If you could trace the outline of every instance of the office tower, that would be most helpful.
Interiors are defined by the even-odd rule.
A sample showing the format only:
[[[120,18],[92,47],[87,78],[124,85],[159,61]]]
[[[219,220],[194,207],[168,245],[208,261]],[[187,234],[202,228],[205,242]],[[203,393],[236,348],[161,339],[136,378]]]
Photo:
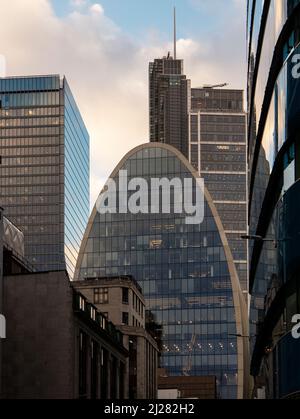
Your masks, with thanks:
[[[66,79],[54,76],[23,77],[15,77],[0,79],[0,147],[1,163],[0,167],[1,203],[5,215],[22,230],[25,236],[25,256],[39,271],[67,269],[72,278],[79,248],[89,213],[89,137],[81,116]]]
[[[249,230],[250,266],[249,281],[251,297],[250,332],[252,352],[251,373],[255,378],[254,396],[272,398],[299,398],[300,392],[300,339],[296,339],[291,330],[295,325],[293,317],[300,312],[300,284],[299,280],[300,262],[300,226],[299,213],[300,209],[299,156],[300,100],[299,63],[300,19],[300,1],[274,1],[248,2],[247,36],[248,48],[248,140],[249,178]]]
[[[149,66],[149,95],[150,117],[150,141],[163,143],[172,145],[182,152],[187,158],[188,154],[188,118],[190,95],[190,82],[183,73],[183,61],[169,55],[161,59],[155,59]]]
[[[161,367],[166,369],[168,376],[213,376],[217,378],[219,396],[223,398],[242,398],[247,391],[247,382],[246,378],[247,342],[247,314],[234,263],[218,213],[208,191],[205,188],[205,217],[201,224],[187,224],[185,213],[178,213],[171,210],[167,213],[150,211],[145,201],[148,194],[143,191],[143,211],[136,214],[131,212],[101,213],[96,210],[106,203],[106,192],[111,180],[102,191],[91,215],[80,250],[74,280],[81,280],[107,276],[132,275],[142,288],[146,301],[146,306],[153,314],[156,322],[161,325],[163,352],[161,358]],[[118,178],[126,172],[128,176],[128,182],[137,178],[142,179],[149,184],[150,179],[188,180],[193,181],[193,186],[189,191],[196,195],[198,173],[177,149],[165,144],[147,143],[129,152],[112,173],[111,179],[116,181],[119,204],[124,198],[122,192],[125,185],[118,187]],[[180,202],[180,190],[170,187],[170,202]]]
[[[191,111],[189,117],[189,159],[193,166],[197,169],[204,180],[207,188],[211,195],[222,222],[238,273],[242,289],[246,297],[248,293],[247,268],[247,242],[240,237],[247,234],[247,218],[246,187],[247,183],[246,168],[246,115],[243,108],[243,91],[216,88],[212,87],[195,88],[191,89]]]

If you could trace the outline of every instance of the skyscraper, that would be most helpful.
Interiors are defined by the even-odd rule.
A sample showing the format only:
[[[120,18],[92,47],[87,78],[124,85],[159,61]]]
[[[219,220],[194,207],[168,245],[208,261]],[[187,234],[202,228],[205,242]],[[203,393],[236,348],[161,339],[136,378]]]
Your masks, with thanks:
[[[216,376],[219,396],[223,398],[242,398],[247,391],[247,337],[247,313],[238,278],[228,242],[215,206],[206,188],[204,193],[205,215],[203,223],[187,225],[184,213],[153,213],[147,210],[137,213],[126,212],[120,213],[111,211],[105,214],[98,212],[97,208],[106,200],[104,187],[92,212],[81,247],[75,274],[75,281],[109,276],[132,275],[141,286],[146,299],[147,307],[153,314],[156,322],[161,325],[163,350],[161,361],[162,366],[170,376]],[[119,181],[120,172],[127,171],[128,180],[141,179],[149,183],[154,178],[180,179],[183,184],[186,179],[194,180],[193,193],[196,193],[198,174],[195,170],[178,150],[168,145],[152,143],[148,143],[130,151],[112,173],[111,178],[117,186],[117,196],[122,190]],[[170,187],[170,202],[177,202],[180,196],[179,190]]]
[[[255,386],[253,394],[257,395],[259,390],[268,398],[300,398],[300,339],[291,332],[296,325],[294,317],[300,313],[300,221],[299,217],[300,209],[300,140],[299,136],[300,124],[300,76],[299,72],[300,36],[300,0],[274,0],[262,2],[248,1],[247,37],[248,45],[248,149],[249,171],[249,224],[250,264],[249,283],[251,296],[250,331],[252,354],[251,373],[255,378]]]
[[[1,163],[0,167],[1,205],[4,209],[4,214],[23,231],[25,238],[25,257],[39,270],[52,270],[67,269],[72,278],[80,244],[89,214],[89,136],[66,79],[56,75],[31,77],[13,77],[0,79],[0,147]]]
[[[163,143],[171,145],[180,150],[187,158],[188,154],[188,116],[190,99],[189,95],[190,91],[190,82],[183,73],[183,61],[175,58],[169,55],[160,59],[155,59],[149,66],[149,94],[150,116],[150,141]]]
[[[211,195],[223,225],[239,276],[242,289],[246,294],[248,293],[247,268],[247,242],[240,237],[247,234],[247,220],[246,187],[247,183],[246,168],[246,116],[243,106],[243,91],[208,87],[206,88],[192,88],[191,93],[191,111],[189,117],[189,159],[192,164],[199,172],[204,180],[205,184]]]

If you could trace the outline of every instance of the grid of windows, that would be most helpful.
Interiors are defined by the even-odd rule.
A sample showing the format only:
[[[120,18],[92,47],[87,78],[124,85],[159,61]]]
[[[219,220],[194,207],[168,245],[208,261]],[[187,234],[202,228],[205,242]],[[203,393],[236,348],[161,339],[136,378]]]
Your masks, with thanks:
[[[247,262],[247,248],[240,236],[247,232],[246,181],[246,118],[243,114],[243,91],[237,91],[214,89],[192,89],[192,112],[190,116],[190,160],[192,164],[201,174],[204,179],[205,184],[215,203],[223,225],[232,252],[243,289],[248,292],[247,282],[245,278],[244,264],[238,262]],[[198,160],[197,146],[201,152]],[[229,232],[236,234],[233,240]]]
[[[187,157],[188,155],[188,100],[189,82],[183,74],[183,61],[175,59],[171,57],[159,59],[155,59],[149,66],[150,125],[150,142],[159,142],[169,144],[177,148]]]
[[[72,279],[77,255],[89,213],[89,139],[78,109],[65,79],[61,81],[57,75],[52,77],[12,78],[0,79],[0,148],[1,162],[0,166],[1,204],[5,209],[5,213],[25,234],[25,256],[38,270],[48,270],[67,269]]]
[[[299,53],[299,0],[279,0],[275,2],[249,2],[248,9],[254,16],[248,27],[249,34],[248,57],[248,97],[253,99],[248,101],[249,163],[249,224],[250,234],[260,235],[268,240],[262,244],[252,240],[249,245],[250,261],[250,284],[251,300],[250,323],[252,358],[252,376],[262,375],[266,384],[266,398],[279,398],[297,397],[299,392],[298,355],[297,342],[289,333],[292,326],[290,322],[292,316],[299,311],[298,277],[299,241],[298,215],[299,211],[299,166],[297,149],[299,149],[299,96],[300,88],[299,79],[293,75],[294,59]],[[280,57],[273,75],[270,71],[275,56]],[[272,341],[272,350],[267,354],[262,349]],[[259,72],[254,80],[254,69],[257,65]],[[260,44],[258,38],[260,33],[264,35]],[[260,18],[264,11],[266,20]]]
[[[220,392],[222,397],[237,397],[238,352],[236,334],[235,312],[230,274],[219,232],[209,207],[206,202],[204,222],[200,225],[186,225],[184,214],[103,214],[95,213],[88,238],[82,245],[79,261],[79,278],[85,278],[122,275],[133,275],[142,287],[147,304],[147,309],[151,310],[157,322],[162,326],[163,336],[162,366],[168,370],[169,375],[183,375],[190,355],[192,359],[191,375],[216,375]],[[187,178],[192,176],[188,168],[170,151],[162,147],[154,147],[150,145],[128,157],[121,170],[127,169],[129,178],[137,176],[147,179],[161,176]],[[191,348],[193,340],[197,343]]]

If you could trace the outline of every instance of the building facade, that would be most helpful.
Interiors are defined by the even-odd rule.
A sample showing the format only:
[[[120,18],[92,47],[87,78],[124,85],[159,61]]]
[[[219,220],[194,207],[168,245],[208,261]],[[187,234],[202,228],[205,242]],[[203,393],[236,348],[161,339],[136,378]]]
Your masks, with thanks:
[[[1,162],[0,169],[1,199],[0,203],[5,211],[5,215],[22,230],[25,236],[25,257],[40,271],[67,269],[72,278],[80,244],[89,215],[89,137],[66,79],[58,76],[39,76],[37,77],[17,77],[0,79],[0,146]]]
[[[291,332],[294,325],[293,317],[300,312],[299,253],[299,227],[300,165],[299,154],[300,90],[298,61],[300,50],[300,2],[287,0],[248,1],[247,37],[248,47],[248,102],[249,109],[248,134],[249,184],[250,274],[249,281],[251,295],[250,334],[252,352],[251,373],[255,377],[254,398],[259,387],[263,390],[267,398],[279,398],[300,397],[300,365],[299,360],[300,340],[294,338]]]
[[[183,60],[175,59],[169,55],[161,59],[155,59],[149,66],[149,101],[150,123],[150,141],[163,143],[172,145],[182,152],[187,158],[188,154],[188,116],[190,100],[190,82],[183,73]]]
[[[247,251],[247,243],[240,237],[247,234],[247,206],[246,189],[247,185],[246,172],[246,116],[243,106],[243,91],[237,90],[210,88],[192,88],[191,93],[191,111],[189,115],[189,160],[198,171],[205,182],[206,186],[210,193],[221,219],[234,260],[243,292],[247,297],[248,292]]]
[[[132,277],[128,276],[118,277],[110,277],[88,278],[84,281],[75,281],[74,286],[85,295],[87,299],[93,303],[109,320],[118,326],[128,326],[140,328],[145,328],[145,320],[146,314],[144,297],[141,288]]]
[[[158,383],[159,393],[159,398],[164,399],[188,399],[211,400],[217,399],[217,392],[216,377],[212,376],[204,377],[206,376],[192,377],[168,377],[163,375],[159,377]]]
[[[214,375],[217,379],[219,397],[226,398],[242,398],[247,387],[246,371],[247,347],[245,340],[237,337],[247,335],[246,309],[230,249],[215,206],[207,190],[205,188],[205,218],[202,224],[186,225],[185,213],[156,213],[141,211],[137,214],[125,213],[113,213],[100,214],[97,209],[106,201],[104,187],[92,212],[82,244],[75,273],[75,280],[104,276],[129,275],[134,277],[142,288],[148,310],[152,312],[156,322],[161,325],[163,350],[161,357],[161,366],[166,369],[169,376],[203,376]],[[191,179],[193,183],[192,194],[196,193],[198,174],[179,151],[169,145],[150,143],[133,150],[126,155],[111,175],[111,179],[118,183],[120,172],[127,171],[128,179],[142,178],[148,181],[153,178],[166,178],[171,180],[175,177],[182,180]],[[175,202],[179,195],[170,187],[171,202]]]
[[[65,271],[54,272],[38,272],[4,276],[4,310],[7,320],[7,339],[2,342],[3,357],[2,370],[2,397],[8,399],[123,399],[125,395],[125,369],[128,353],[123,344],[123,334],[99,312],[93,304],[89,303],[83,295],[74,290]]]
[[[134,399],[157,399],[157,393],[158,345],[145,328],[146,313],[145,306],[145,300],[141,288],[133,278],[128,276],[122,277],[93,278],[82,281],[74,281],[74,286],[105,315],[107,319],[115,324],[122,333],[124,346],[128,351],[129,355],[126,365],[126,375],[125,398]]]

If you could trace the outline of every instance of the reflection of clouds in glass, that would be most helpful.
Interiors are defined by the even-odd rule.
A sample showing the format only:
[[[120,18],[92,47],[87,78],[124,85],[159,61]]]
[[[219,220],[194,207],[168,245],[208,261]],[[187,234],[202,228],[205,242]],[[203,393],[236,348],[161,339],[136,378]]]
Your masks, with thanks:
[[[275,101],[274,103],[275,98],[274,93],[273,95],[265,127],[262,143],[265,153],[266,158],[271,168],[272,168],[275,160],[275,157],[277,150],[275,150]]]
[[[0,54],[0,77],[5,77],[6,75],[6,61],[5,56]]]
[[[68,272],[72,280],[72,278],[74,271],[74,266],[76,266],[77,257],[79,250],[79,245],[74,242],[72,243],[67,237],[66,239],[66,243],[64,247],[65,260]]]

